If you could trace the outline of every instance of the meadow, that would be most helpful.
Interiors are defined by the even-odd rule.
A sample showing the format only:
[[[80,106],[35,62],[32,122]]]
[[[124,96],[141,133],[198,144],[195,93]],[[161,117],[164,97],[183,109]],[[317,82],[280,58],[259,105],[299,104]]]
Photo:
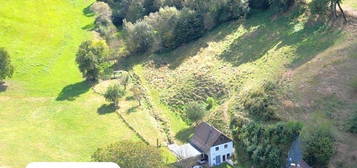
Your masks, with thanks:
[[[129,57],[120,64],[137,76],[139,83],[145,90],[146,98],[142,106],[138,107],[136,101],[129,99],[130,93],[119,102],[121,107],[117,112],[110,109],[102,96],[93,90],[91,85],[84,81],[75,63],[75,53],[80,43],[93,35],[85,29],[92,25],[94,18],[83,10],[94,1],[54,0],[14,0],[10,1],[0,0],[0,39],[0,47],[4,47],[9,51],[16,69],[14,77],[6,83],[7,87],[0,90],[0,166],[21,167],[32,161],[88,161],[96,148],[121,140],[127,139],[138,141],[142,139],[152,145],[156,145],[157,138],[163,145],[169,136],[173,136],[176,143],[185,143],[193,131],[179,114],[163,100],[178,94],[181,87],[193,92],[195,88],[189,84],[196,74],[206,75],[228,87],[229,92],[210,113],[215,117],[222,119],[228,124],[231,116],[240,115],[234,107],[244,93],[252,89],[260,87],[266,80],[279,80],[295,71],[297,80],[285,82],[283,87],[302,83],[299,77],[311,80],[308,85],[312,90],[317,87],[315,78],[300,74],[312,74],[310,68],[304,68],[322,55],[333,56],[338,55],[345,41],[348,49],[344,56],[352,55],[355,50],[355,42],[351,42],[355,34],[336,27],[331,27],[321,22],[317,22],[307,14],[303,8],[295,9],[280,16],[275,15],[269,11],[255,14],[246,19],[234,21],[220,25],[196,41],[184,45],[170,52],[143,56]],[[308,108],[299,93],[299,88],[291,87],[287,97],[283,93],[278,113],[283,119],[304,121],[309,128],[320,113],[319,108]],[[350,138],[348,143],[340,139],[341,144],[351,145],[354,139],[336,127],[336,132]],[[337,111],[335,103],[340,100],[331,100],[331,103],[326,105],[327,110]],[[288,109],[284,105],[285,100],[294,102],[298,108]],[[322,115],[325,122],[337,125],[335,119]],[[175,161],[163,147],[163,154],[167,160]],[[313,98],[321,99],[321,95],[314,93]],[[338,151],[338,157],[343,157],[345,153]],[[352,74],[355,70],[351,68],[348,72]],[[348,111],[354,107],[347,106]],[[331,63],[329,58],[326,64]]]
[[[75,54],[79,45],[83,41],[91,38],[91,33],[85,30],[84,26],[92,24],[94,18],[83,15],[83,9],[90,5],[92,1],[56,0],[31,0],[27,1],[19,0],[13,0],[9,1],[1,0],[0,11],[0,46],[6,48],[10,54],[16,70],[13,78],[6,83],[7,87],[0,91],[0,166],[19,168],[24,167],[30,162],[37,161],[89,161],[92,153],[99,147],[124,139],[139,140],[137,136],[120,120],[116,114],[98,114],[97,109],[106,102],[102,96],[96,94],[90,89],[90,85],[84,81],[75,63]]]

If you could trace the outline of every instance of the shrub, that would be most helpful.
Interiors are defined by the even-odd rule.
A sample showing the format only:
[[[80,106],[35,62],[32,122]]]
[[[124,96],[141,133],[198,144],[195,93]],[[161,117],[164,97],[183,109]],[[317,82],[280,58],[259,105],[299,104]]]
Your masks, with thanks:
[[[276,100],[274,91],[275,89],[275,84],[271,83],[272,82],[268,82],[263,85],[263,87],[257,90],[254,90],[248,93],[243,99],[243,107],[249,114],[257,119],[265,120],[269,120],[276,119],[277,117],[275,113],[276,105]]]
[[[202,120],[205,115],[206,115],[207,111],[205,107],[207,107],[203,104],[202,104],[194,102],[195,103],[191,103],[186,106],[186,115],[191,122],[196,122]]]
[[[115,33],[116,35],[117,30],[113,23],[112,22],[112,11],[110,7],[106,3],[102,2],[95,2],[91,7],[91,9],[97,16],[95,20],[95,25],[94,30],[99,33],[102,37],[104,37],[107,42],[109,43],[112,39],[116,38]]]
[[[295,140],[299,135],[303,126],[299,123],[293,122],[287,122],[289,123],[282,122],[275,124],[266,126],[253,121],[249,122],[250,121],[239,120],[235,119],[232,124],[233,134],[234,139],[237,145],[238,151],[242,151],[248,155],[249,159],[256,167],[261,168],[277,168],[282,167],[285,160],[282,154],[287,152],[286,150],[293,140]]]
[[[92,160],[98,162],[113,162],[118,164],[122,168],[164,168],[165,166],[160,154],[160,150],[158,148],[144,144],[145,143],[137,142],[123,141],[121,142],[115,143],[102,148],[97,149],[95,153],[92,156]]]
[[[0,82],[5,79],[8,78],[12,77],[12,76],[14,72],[14,68],[12,64],[11,65],[11,60],[9,55],[7,51],[3,48],[0,48]]]
[[[119,98],[121,98],[125,95],[125,91],[120,85],[116,84],[112,86],[109,86],[107,90],[104,95],[104,96],[106,100],[111,102],[114,103],[115,107],[118,107],[119,103]]]
[[[329,9],[329,4],[331,0],[313,0],[309,5],[309,7],[311,11],[312,14],[326,14]]]
[[[331,135],[328,130],[318,129],[316,129],[305,141],[304,159],[309,165],[313,167],[320,168],[327,167],[328,164],[330,159],[333,155],[335,151],[334,148],[334,144],[333,139]]]
[[[357,111],[353,113],[351,117],[348,121],[347,126],[348,124],[348,130],[349,132],[357,134]]]
[[[79,66],[80,71],[82,72],[83,77],[84,77],[89,81],[96,81],[99,79],[100,73],[101,65],[109,55],[109,49],[105,42],[103,41],[84,41],[79,47],[78,51],[76,55],[76,61]]]

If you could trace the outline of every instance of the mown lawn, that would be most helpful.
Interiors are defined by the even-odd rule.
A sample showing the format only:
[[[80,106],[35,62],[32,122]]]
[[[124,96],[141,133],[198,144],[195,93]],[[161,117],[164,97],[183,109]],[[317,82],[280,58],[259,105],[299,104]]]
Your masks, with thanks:
[[[1,0],[0,4],[0,47],[5,47],[11,55],[16,71],[13,78],[7,81],[7,90],[1,89],[0,94],[0,167],[5,166],[17,168],[23,167],[30,162],[37,161],[89,161],[92,153],[98,147],[124,139],[138,140],[131,130],[121,121],[115,113],[109,114],[98,114],[97,109],[105,102],[103,98],[92,91],[89,84],[84,82],[74,61],[77,48],[82,41],[90,38],[91,34],[82,28],[92,23],[94,18],[85,16],[83,11],[93,0],[13,0],[9,1]]]

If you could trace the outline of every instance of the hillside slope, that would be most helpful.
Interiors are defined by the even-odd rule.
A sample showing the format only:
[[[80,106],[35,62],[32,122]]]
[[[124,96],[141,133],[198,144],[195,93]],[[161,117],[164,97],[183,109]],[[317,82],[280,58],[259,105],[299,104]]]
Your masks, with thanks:
[[[279,16],[274,15],[268,11],[251,16],[247,19],[224,24],[213,30],[197,41],[185,45],[171,52],[128,58],[120,63],[126,68],[132,69],[141,69],[140,76],[151,82],[150,87],[159,92],[159,98],[166,107],[180,114],[184,104],[193,101],[205,101],[207,97],[215,97],[219,105],[211,111],[211,113],[206,119],[227,132],[230,116],[242,114],[235,110],[235,105],[247,91],[261,87],[265,81],[277,81],[282,84],[282,91],[279,97],[280,104],[277,110],[280,117],[287,120],[300,121],[305,124],[305,130],[311,129],[313,123],[322,124],[329,121],[334,126],[345,119],[355,108],[355,99],[351,97],[351,88],[342,84],[354,78],[357,71],[355,62],[356,42],[355,21],[351,21],[346,27],[342,23],[326,24],[306,14],[305,9],[298,8]],[[310,95],[314,100],[322,97],[313,91],[326,92],[318,88],[329,88],[326,86],[341,88],[341,101],[345,104],[343,108],[332,106],[323,107],[333,112],[344,113],[346,117],[328,118],[322,122],[316,122],[314,116],[319,114],[318,110],[309,108],[304,106],[305,97]],[[346,167],[357,163],[353,156],[356,152],[356,136],[347,133],[342,129],[335,128],[339,151],[331,165],[332,168],[342,158],[349,158]],[[328,74],[331,69],[326,65],[339,65],[340,69],[334,67],[333,71],[343,73],[339,78],[330,78],[323,84],[305,81],[316,76]],[[185,141],[190,134],[190,129],[185,129],[176,134],[177,139]],[[304,107],[295,107],[301,100]],[[329,103],[329,100],[323,100],[318,104]],[[323,74],[318,73],[318,66],[323,70]],[[301,88],[293,86],[305,85],[302,93]],[[315,61],[323,59],[323,64]],[[303,115],[308,111],[310,115]],[[344,148],[349,152],[342,152]],[[223,94],[214,95],[219,92]]]

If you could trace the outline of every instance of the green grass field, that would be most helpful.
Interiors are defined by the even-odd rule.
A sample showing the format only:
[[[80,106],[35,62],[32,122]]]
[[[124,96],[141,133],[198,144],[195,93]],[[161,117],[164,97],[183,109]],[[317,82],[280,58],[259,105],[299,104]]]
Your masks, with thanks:
[[[78,0],[10,0],[0,0],[0,46],[6,48],[9,52],[13,61],[16,71],[13,78],[7,81],[8,88],[0,93],[0,167],[4,166],[20,168],[33,161],[89,161],[91,155],[96,148],[123,139],[138,140],[134,133],[119,120],[116,114],[99,115],[96,110],[105,102],[102,96],[95,94],[83,80],[74,61],[77,48],[82,41],[90,38],[91,34],[81,28],[92,23],[94,18],[84,16],[83,9],[89,5],[92,1]]]

